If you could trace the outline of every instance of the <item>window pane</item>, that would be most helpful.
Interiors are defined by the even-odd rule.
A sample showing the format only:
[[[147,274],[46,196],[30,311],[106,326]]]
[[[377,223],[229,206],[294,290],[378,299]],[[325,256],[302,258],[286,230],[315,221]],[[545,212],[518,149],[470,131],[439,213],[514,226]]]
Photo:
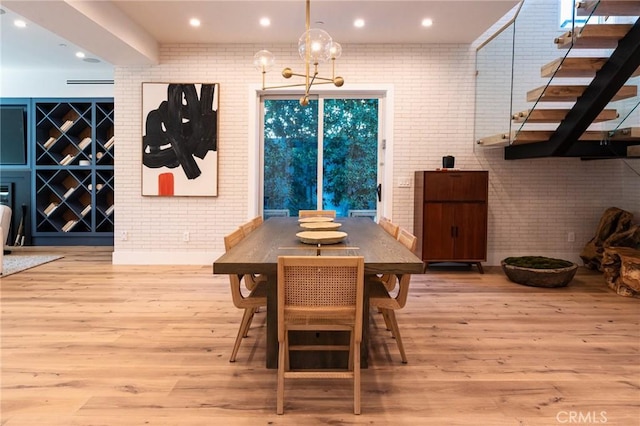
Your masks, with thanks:
[[[348,216],[350,211],[359,210],[358,214],[363,214],[362,210],[371,211],[371,217],[375,216],[376,206],[378,135],[378,99],[325,99],[324,104],[323,190],[323,209],[336,209],[338,216]]]
[[[311,100],[308,106],[301,107],[298,100],[273,100],[265,99],[264,104],[264,212],[265,218],[274,215],[282,215],[286,210],[290,216],[297,216],[300,209],[316,209],[318,139],[317,135],[318,121],[318,100]]]

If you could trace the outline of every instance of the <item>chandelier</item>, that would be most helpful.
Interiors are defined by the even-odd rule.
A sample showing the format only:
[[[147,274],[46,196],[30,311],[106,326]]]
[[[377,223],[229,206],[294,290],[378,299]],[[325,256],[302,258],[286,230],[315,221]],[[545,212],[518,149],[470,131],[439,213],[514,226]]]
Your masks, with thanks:
[[[298,43],[298,51],[305,65],[305,74],[296,73],[289,67],[283,69],[282,75],[286,80],[294,76],[304,78],[304,82],[273,86],[266,86],[265,80],[266,74],[275,64],[275,56],[267,50],[260,50],[254,56],[254,65],[262,74],[262,90],[290,87],[304,87],[304,94],[299,101],[301,105],[306,106],[309,102],[309,93],[313,84],[333,84],[337,87],[341,87],[344,83],[344,78],[335,75],[335,62],[342,52],[342,46],[333,40],[325,30],[310,28],[310,0],[306,0],[306,30],[300,37]],[[319,63],[331,61],[332,73],[330,78],[320,76],[318,69]]]

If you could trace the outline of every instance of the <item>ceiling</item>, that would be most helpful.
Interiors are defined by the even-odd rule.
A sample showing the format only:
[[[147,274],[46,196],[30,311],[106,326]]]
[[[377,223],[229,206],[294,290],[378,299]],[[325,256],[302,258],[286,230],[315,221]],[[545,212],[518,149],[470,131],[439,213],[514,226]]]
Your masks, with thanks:
[[[252,43],[258,48],[276,43],[295,43],[305,29],[305,2],[301,0],[268,1],[264,0],[217,0],[183,1],[147,0],[142,1],[116,0],[57,0],[35,1],[0,0],[0,6],[5,12],[0,17],[0,66],[16,68],[40,67],[93,69],[118,65],[147,65],[159,62],[159,45],[170,43]],[[311,4],[311,26],[325,29],[343,46],[353,43],[471,43],[517,4],[519,0],[314,0]],[[17,18],[22,18],[28,23],[26,28],[16,28],[12,22]],[[259,19],[265,16],[271,18],[271,25],[266,28],[259,26]],[[200,19],[201,27],[189,27],[188,20],[194,17]],[[433,26],[426,28],[419,24],[426,17],[433,19]],[[355,28],[353,22],[357,17],[365,20],[364,28]],[[87,57],[83,60],[74,57],[77,50],[86,51]]]

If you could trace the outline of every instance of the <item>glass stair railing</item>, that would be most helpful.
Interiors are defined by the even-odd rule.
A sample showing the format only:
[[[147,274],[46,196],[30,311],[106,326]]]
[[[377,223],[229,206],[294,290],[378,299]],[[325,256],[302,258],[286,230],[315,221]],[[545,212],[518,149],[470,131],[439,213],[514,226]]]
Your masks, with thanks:
[[[574,2],[575,11],[570,30],[558,36],[558,28],[553,21],[548,25],[536,21],[540,16],[536,0],[530,0],[525,2],[511,23],[477,50],[477,78],[475,131],[477,146],[487,147],[505,147],[505,158],[509,159],[511,146],[535,144],[517,152],[513,159],[552,156],[627,157],[629,147],[640,143],[640,114],[638,90],[638,69],[634,68],[631,78],[624,77],[624,84],[603,79],[604,72],[595,80],[596,73],[608,62],[612,52],[621,58],[617,43],[630,32],[640,13],[640,1],[612,1]],[[611,91],[615,84],[621,86],[607,97],[607,90]],[[508,109],[510,118],[507,123],[504,114]],[[583,26],[576,26],[577,21],[586,22]],[[550,48],[544,39],[553,41]],[[597,89],[604,82],[608,87]],[[508,106],[503,105],[506,99],[510,101]],[[567,142],[559,141],[563,136]],[[566,148],[560,152],[563,143]]]

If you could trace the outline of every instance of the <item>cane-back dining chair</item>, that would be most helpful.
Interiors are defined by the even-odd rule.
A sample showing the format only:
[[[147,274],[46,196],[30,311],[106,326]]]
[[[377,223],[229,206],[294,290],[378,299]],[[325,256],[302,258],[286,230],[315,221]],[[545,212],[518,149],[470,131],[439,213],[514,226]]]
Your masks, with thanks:
[[[409,289],[411,274],[405,274],[399,277],[395,275],[390,275],[390,280],[386,281],[378,277],[372,277],[367,284],[369,291],[369,299],[370,309],[376,308],[383,316],[387,330],[391,330],[392,334],[396,341],[401,357],[403,363],[407,363],[407,359],[401,336],[397,322],[395,311],[403,308],[406,304]],[[417,237],[406,230],[401,230],[398,237],[399,242],[412,251],[414,251],[417,244]],[[397,281],[398,287],[397,292],[394,297],[391,292],[395,287]]]
[[[279,344],[277,390],[277,414],[284,414],[284,391],[285,379],[305,379],[326,378],[349,379],[353,380],[354,404],[354,414],[360,414],[360,346],[362,339],[364,276],[364,258],[360,256],[280,256],[278,260],[278,300],[277,304],[278,316],[278,340]],[[349,351],[348,369],[343,370],[290,370],[289,350],[323,351],[330,350]],[[294,345],[290,343],[289,334],[293,330],[324,331],[349,331],[351,336],[349,345],[340,346]]]
[[[305,217],[328,217],[335,218],[336,216],[336,210],[299,210],[299,216],[300,218]]]
[[[251,275],[247,275],[229,274],[230,288],[233,302],[236,307],[244,310],[243,316],[229,361],[234,363],[242,340],[242,338],[247,337],[254,314],[259,308],[267,305],[267,285],[266,280],[261,279],[248,283],[255,277]],[[244,237],[242,229],[239,228],[228,235],[224,237],[225,248],[227,251],[238,244]],[[248,295],[243,294],[241,286],[241,281],[245,281],[245,285],[249,291]]]

